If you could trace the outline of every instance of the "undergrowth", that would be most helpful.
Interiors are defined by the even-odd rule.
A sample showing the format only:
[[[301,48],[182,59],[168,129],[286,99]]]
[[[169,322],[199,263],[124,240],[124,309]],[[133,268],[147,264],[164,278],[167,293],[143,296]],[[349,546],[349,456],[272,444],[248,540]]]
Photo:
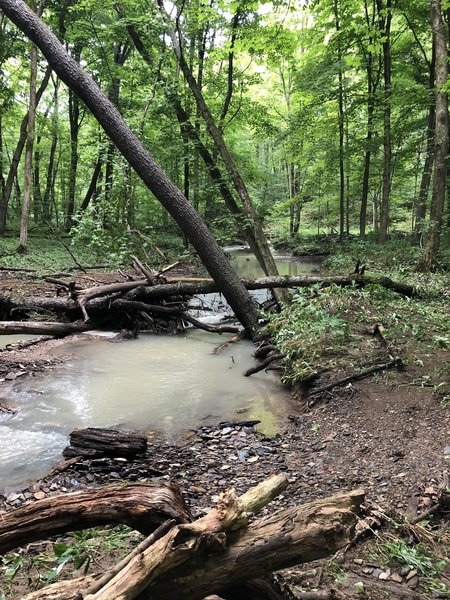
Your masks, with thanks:
[[[389,351],[395,350],[406,359],[410,355],[409,344],[413,341],[416,354],[420,348],[429,350],[450,349],[450,325],[448,299],[443,294],[430,297],[410,299],[378,285],[372,285],[361,289],[355,286],[344,288],[336,286],[322,287],[318,285],[300,290],[294,294],[291,305],[284,308],[281,313],[271,316],[268,327],[279,349],[286,357],[286,363],[285,383],[293,384],[308,377],[321,369],[334,370],[356,370],[388,356],[371,333],[376,323],[382,324],[385,338],[389,345]]]
[[[50,543],[41,552],[14,552],[4,555],[0,560],[0,600],[6,600],[10,597],[16,597],[19,589],[35,590],[59,579],[90,573],[91,566],[96,570],[103,570],[105,566],[104,559],[110,555],[116,560],[120,558],[129,551],[133,541],[130,528],[126,526],[121,525],[113,528],[94,528],[83,531],[76,531],[54,543]]]

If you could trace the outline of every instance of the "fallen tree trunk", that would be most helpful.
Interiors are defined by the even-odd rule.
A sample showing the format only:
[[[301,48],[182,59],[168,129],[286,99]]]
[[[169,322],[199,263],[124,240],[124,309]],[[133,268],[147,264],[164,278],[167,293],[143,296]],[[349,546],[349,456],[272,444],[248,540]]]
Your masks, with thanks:
[[[70,433],[70,446],[75,452],[78,448],[91,450],[95,451],[96,455],[118,457],[134,458],[145,453],[147,449],[147,436],[135,432],[119,431],[113,429],[97,428],[87,428],[85,429],[76,429]]]
[[[117,485],[46,498],[7,512],[0,513],[0,555],[24,544],[64,533],[70,531],[110,524],[125,524],[147,535],[167,519],[174,519],[179,523],[185,523],[191,520],[191,516],[177,485],[173,483]]]
[[[155,301],[170,297],[188,296],[220,292],[219,287],[210,279],[168,280],[169,283],[150,286],[147,280],[143,280],[100,286],[101,293],[109,294],[126,293],[133,293],[133,302],[151,303]],[[410,297],[420,294],[418,290],[412,286],[392,281],[388,278],[356,275],[327,277],[268,277],[257,279],[243,279],[242,282],[248,290],[257,290],[278,287],[307,287],[315,285],[331,286],[329,285],[347,286],[356,285],[360,287],[377,284],[403,295]],[[76,301],[60,298],[43,298],[17,299],[0,295],[0,303],[8,312],[21,309],[25,310],[29,309],[51,311],[62,314],[67,313],[77,314],[82,311]],[[114,308],[115,302],[118,309],[123,310],[125,305],[120,304],[128,300],[110,296],[95,297],[95,287],[87,290],[87,295],[80,291],[84,307],[92,315]],[[143,310],[142,306],[133,305],[129,303],[126,308],[133,310]],[[149,306],[148,311],[152,312]]]
[[[375,373],[393,368],[397,368],[399,371],[405,369],[401,358],[398,357],[386,363],[374,365],[358,372],[335,381],[333,381],[318,388],[312,389],[309,393],[309,397],[319,395],[324,392],[339,386],[345,385],[345,384],[365,378]],[[317,399],[314,398],[308,401],[308,407],[311,408],[317,403]]]
[[[73,333],[83,332],[93,328],[83,323],[70,323],[35,321],[0,321],[0,335],[23,334],[49,335],[58,337],[60,337]]]
[[[125,567],[98,592],[86,595],[87,586],[80,579],[75,582],[63,582],[26,596],[23,600],[73,600],[83,598],[87,600],[114,600],[125,599],[156,600],[181,597],[185,600],[199,600],[210,594],[217,594],[226,598],[226,590],[272,571],[321,558],[334,553],[350,542],[364,495],[361,489],[282,511],[248,525],[247,514],[257,512],[285,487],[287,480],[282,476],[274,476],[238,498],[230,491],[222,494],[216,507],[204,517],[190,524],[176,526],[161,539],[127,563]],[[81,589],[85,590],[82,596],[76,596]]]

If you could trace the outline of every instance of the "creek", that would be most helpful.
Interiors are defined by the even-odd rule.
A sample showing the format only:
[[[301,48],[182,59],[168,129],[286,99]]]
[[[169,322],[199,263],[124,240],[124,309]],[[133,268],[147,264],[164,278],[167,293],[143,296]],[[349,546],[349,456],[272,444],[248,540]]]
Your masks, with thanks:
[[[244,340],[217,354],[213,354],[214,348],[228,339],[229,335],[217,335],[190,328],[184,335],[171,336],[141,333],[137,339],[119,343],[109,334],[79,336],[59,349],[68,359],[62,367],[48,375],[3,383],[1,393],[4,403],[18,410],[14,415],[0,414],[0,489],[44,476],[61,458],[61,451],[68,443],[68,434],[76,427],[107,427],[153,431],[158,437],[171,442],[189,429],[226,420],[260,419],[259,430],[271,437],[278,431],[278,417],[289,410],[290,401],[288,392],[282,388],[276,375],[262,372],[245,379],[241,374],[254,364],[252,343]],[[233,252],[230,259],[239,273],[245,277],[258,277],[262,275],[253,256],[245,252]],[[315,265],[277,256],[281,274],[309,274]],[[208,309],[214,303],[225,310],[216,294],[212,299],[198,298]],[[2,346],[25,336],[1,336]],[[202,317],[212,313],[198,311]]]

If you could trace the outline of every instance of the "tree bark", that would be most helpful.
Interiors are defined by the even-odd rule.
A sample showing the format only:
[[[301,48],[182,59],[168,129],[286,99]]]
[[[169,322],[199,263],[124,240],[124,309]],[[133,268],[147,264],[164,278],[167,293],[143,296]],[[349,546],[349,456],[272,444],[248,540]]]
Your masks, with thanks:
[[[168,211],[189,238],[206,268],[217,283],[230,305],[251,337],[258,328],[259,311],[255,303],[244,288],[223,252],[200,217],[131,131],[116,108],[112,105],[94,82],[67,53],[48,27],[41,22],[28,8],[22,0],[0,0],[0,7],[11,20],[39,47],[61,79],[75,92],[79,95],[125,158],[132,166],[148,188]]]
[[[50,335],[58,337],[62,337],[69,334],[87,331],[90,327],[81,323],[63,323],[38,321],[34,322],[26,321],[0,321],[0,335],[23,334]]]
[[[84,596],[85,600],[115,600],[138,597],[143,600],[159,600],[167,598],[182,598],[186,600],[199,600],[212,593],[221,595],[221,591],[271,571],[322,558],[346,546],[351,540],[364,494],[358,490],[288,509],[247,525],[245,513],[257,511],[282,489],[280,476],[274,476],[238,499],[230,491],[222,495],[217,508],[193,523],[174,527],[162,538],[128,563],[126,567],[98,592]],[[59,596],[49,595],[56,587],[52,586],[26,596],[24,600],[46,600],[57,597],[61,600],[74,600],[81,583],[85,594],[87,586],[79,580],[57,584]],[[251,499],[247,496],[256,490],[260,496]],[[269,484],[275,485],[278,479],[278,488],[265,490]]]
[[[374,79],[374,54],[372,49],[374,41],[372,33],[374,27],[375,17],[375,10],[373,10],[372,17],[369,17],[368,4],[366,0],[364,6],[365,10],[366,26],[369,33],[366,62],[367,94],[367,124],[366,143],[361,198],[360,218],[359,222],[360,228],[360,239],[364,240],[366,236],[367,208],[368,202],[370,172],[370,168],[372,152],[372,146],[374,119],[375,103],[375,94],[378,87],[381,71],[381,66],[380,62]]]
[[[29,96],[28,118],[26,138],[23,198],[19,245],[18,251],[25,252],[27,248],[30,205],[33,188],[33,152],[35,132],[36,109],[37,107],[36,99],[37,95],[36,89],[37,73],[37,46],[32,42],[30,53],[30,73]],[[36,8],[33,0],[31,5],[33,10]]]
[[[435,104],[435,97],[430,103],[428,114],[427,136],[425,158],[422,174],[417,206],[413,238],[415,242],[418,242],[423,234],[424,222],[426,215],[427,202],[432,174],[433,169],[435,146],[435,140],[434,136],[435,130],[436,111]],[[433,39],[432,48],[432,60],[428,63],[429,73],[429,82],[430,94],[434,90],[435,70],[436,61],[435,42]]]
[[[436,80],[435,84],[436,104],[435,137],[435,158],[433,178],[433,191],[430,212],[430,224],[422,258],[419,266],[420,270],[426,272],[430,271],[439,247],[446,188],[446,162],[449,144],[448,120],[448,98],[445,88],[448,77],[448,53],[440,0],[432,0],[431,7],[432,26],[436,52]]]
[[[377,0],[378,13],[380,22],[380,28],[383,39],[384,92],[384,104],[383,147],[384,151],[383,170],[382,194],[380,210],[379,239],[382,244],[387,241],[389,221],[391,178],[391,41],[390,37],[392,14],[392,0]]]
[[[340,35],[340,25],[338,0],[334,0],[333,8],[334,12],[337,42],[338,74],[338,117],[339,139],[339,227],[339,238],[343,242],[345,231],[345,178],[344,155],[344,109],[343,86],[343,74],[342,55]]]
[[[147,439],[146,435],[132,432],[101,428],[94,428],[90,427],[85,429],[76,429],[70,433],[70,444],[71,450],[83,449],[87,449],[95,451],[97,455],[117,457],[135,458],[138,455],[146,454],[147,446]]]
[[[155,483],[151,484],[116,485],[46,498],[7,512],[0,513],[0,555],[5,554],[15,548],[27,543],[72,531],[110,524],[125,524],[147,535],[167,519],[175,519],[179,523],[188,523],[191,519],[191,514],[184,501],[176,483]]]

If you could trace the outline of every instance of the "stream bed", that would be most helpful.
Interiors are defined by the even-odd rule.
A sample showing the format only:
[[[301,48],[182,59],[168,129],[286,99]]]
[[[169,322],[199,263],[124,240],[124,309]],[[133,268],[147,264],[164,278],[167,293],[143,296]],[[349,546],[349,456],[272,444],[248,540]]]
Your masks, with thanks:
[[[243,340],[216,355],[212,351],[230,337],[191,329],[184,335],[171,336],[141,333],[137,339],[118,343],[112,338],[83,335],[63,345],[57,352],[70,356],[64,366],[48,375],[3,384],[0,393],[4,403],[18,410],[14,415],[0,414],[0,489],[44,476],[61,458],[61,452],[68,443],[68,434],[76,427],[108,427],[154,431],[161,438],[171,442],[189,429],[222,421],[256,419],[260,420],[259,430],[270,437],[278,432],[278,416],[289,411],[290,401],[288,392],[282,388],[276,375],[262,372],[247,378],[241,374],[254,364],[252,343]],[[235,252],[232,261],[239,273],[246,277],[260,277],[254,257],[244,252]],[[278,260],[288,266],[290,274],[310,273],[315,264]],[[1,336],[2,346],[13,341],[27,336]]]

